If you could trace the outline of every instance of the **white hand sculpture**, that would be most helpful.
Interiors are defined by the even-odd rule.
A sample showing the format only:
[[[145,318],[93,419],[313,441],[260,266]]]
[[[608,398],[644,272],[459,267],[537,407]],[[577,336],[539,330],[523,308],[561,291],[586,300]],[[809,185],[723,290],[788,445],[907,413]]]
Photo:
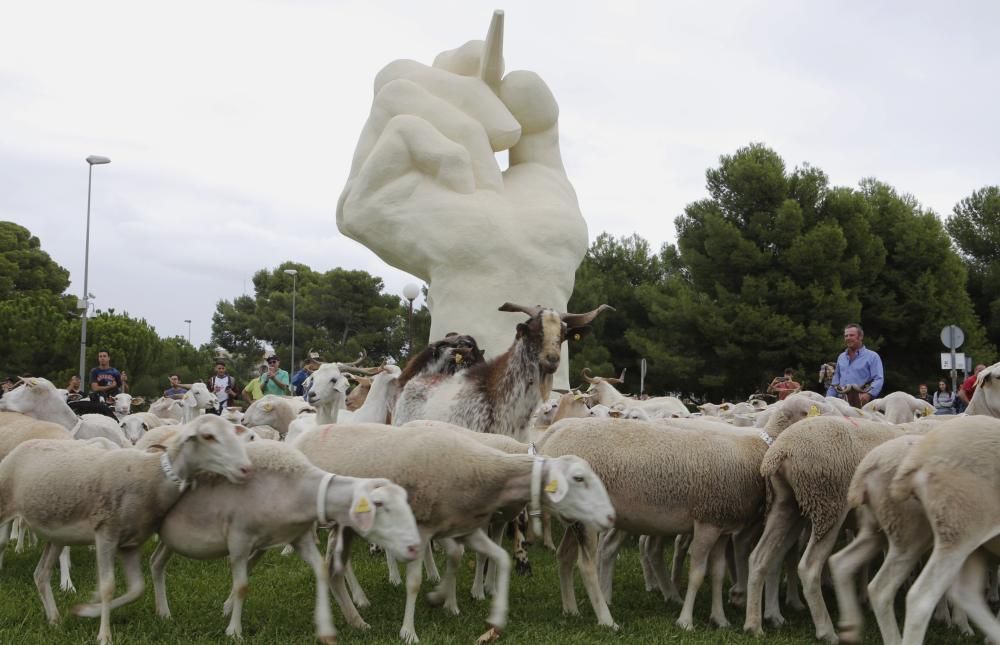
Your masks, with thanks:
[[[357,146],[349,178],[338,203],[337,220],[340,231],[375,251],[384,261],[426,281],[432,318],[431,338],[440,338],[452,331],[473,335],[489,357],[505,352],[514,339],[517,317],[496,310],[505,301],[542,305],[564,312],[574,285],[575,272],[588,248],[588,231],[563,166],[558,143],[558,107],[547,85],[533,72],[516,71],[502,77],[502,12],[495,12],[486,43],[477,40],[439,55],[431,67],[409,60],[393,61],[376,75],[373,107]],[[554,387],[568,387],[566,349]],[[509,150],[509,168],[501,173],[494,152]]]

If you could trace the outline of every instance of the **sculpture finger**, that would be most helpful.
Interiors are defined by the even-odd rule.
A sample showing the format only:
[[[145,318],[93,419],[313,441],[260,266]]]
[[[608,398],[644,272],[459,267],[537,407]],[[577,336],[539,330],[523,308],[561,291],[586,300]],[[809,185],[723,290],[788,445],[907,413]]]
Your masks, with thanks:
[[[414,61],[396,61],[383,68],[376,78],[375,91],[377,95],[383,87],[395,80],[405,79],[416,83],[433,95],[448,103],[480,124],[485,131],[493,151],[506,150],[516,143],[520,135],[521,129],[517,121],[488,85],[477,77],[462,75],[434,67],[428,67]]]
[[[510,149],[509,158],[510,167],[528,163],[538,163],[564,172],[559,146],[558,131],[559,107],[546,83],[535,72],[525,71],[513,71],[501,81],[499,93],[500,98],[521,126],[522,135],[518,142]]]
[[[502,187],[502,177],[485,131],[479,123],[449,103],[432,94],[418,84],[406,79],[396,79],[386,84],[379,90],[356,151],[352,173],[369,159],[371,150],[384,135],[385,126],[395,117],[408,114],[418,117],[431,125],[446,137],[467,150],[475,188],[499,191]]]

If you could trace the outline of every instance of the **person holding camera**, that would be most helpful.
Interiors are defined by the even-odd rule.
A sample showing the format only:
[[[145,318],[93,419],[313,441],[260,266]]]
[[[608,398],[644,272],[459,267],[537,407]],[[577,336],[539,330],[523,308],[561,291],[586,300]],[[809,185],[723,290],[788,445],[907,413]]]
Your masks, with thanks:
[[[784,371],[784,376],[776,377],[772,380],[767,389],[768,393],[777,395],[779,401],[783,400],[793,393],[800,391],[802,387],[800,383],[794,381],[794,368],[786,368]]]
[[[263,394],[286,395],[292,394],[289,373],[279,368],[280,360],[276,355],[271,355],[266,358],[267,368],[260,378],[261,387]]]

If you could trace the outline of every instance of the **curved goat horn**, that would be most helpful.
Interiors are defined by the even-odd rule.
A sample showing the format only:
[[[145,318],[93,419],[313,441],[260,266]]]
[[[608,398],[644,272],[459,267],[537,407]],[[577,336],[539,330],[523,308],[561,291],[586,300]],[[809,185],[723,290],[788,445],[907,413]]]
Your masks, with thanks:
[[[603,304],[597,308],[587,313],[582,314],[562,313],[560,315],[563,321],[570,327],[581,327],[588,324],[601,313],[606,310],[616,311],[611,305]]]
[[[534,317],[545,308],[539,305],[531,306],[525,306],[507,302],[498,308],[499,311],[512,312],[519,312],[524,313],[530,317]]]
[[[369,376],[378,373],[381,369],[380,367],[362,368],[356,367],[352,364],[345,364],[341,363],[337,366],[342,373],[349,373],[358,375]]]
[[[590,372],[589,368],[584,367],[582,371],[582,375],[585,381],[592,384],[597,383],[599,378],[594,378],[590,376]]]
[[[627,368],[623,368],[623,369],[619,377],[615,378],[606,378],[607,382],[615,384],[623,384],[624,382],[625,375]]]
[[[367,358],[366,352],[363,348],[359,355],[358,359],[352,362],[348,363],[338,363],[342,370],[346,366],[356,366]]]

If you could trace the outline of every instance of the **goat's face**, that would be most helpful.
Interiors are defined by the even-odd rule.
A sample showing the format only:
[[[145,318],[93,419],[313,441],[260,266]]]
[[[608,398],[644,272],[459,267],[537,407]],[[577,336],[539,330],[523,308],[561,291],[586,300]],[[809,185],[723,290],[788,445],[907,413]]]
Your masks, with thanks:
[[[348,379],[340,370],[336,363],[325,363],[311,375],[312,385],[308,395],[308,400],[311,405],[322,405],[327,404],[344,396],[348,388]]]
[[[214,407],[218,403],[216,395],[208,389],[207,385],[201,382],[192,384],[192,387],[182,397],[181,402],[184,407],[189,407],[197,409],[206,409],[210,407]]]
[[[566,337],[567,327],[558,313],[550,309],[543,309],[525,323],[519,324],[517,328],[517,338],[525,338],[537,348],[540,369],[545,374],[552,374],[558,369],[561,357],[561,346]]]
[[[430,371],[434,373],[452,374],[462,369],[466,369],[484,361],[484,351],[479,349],[476,340],[471,336],[463,334],[450,333],[442,340],[433,343],[433,367]]]

